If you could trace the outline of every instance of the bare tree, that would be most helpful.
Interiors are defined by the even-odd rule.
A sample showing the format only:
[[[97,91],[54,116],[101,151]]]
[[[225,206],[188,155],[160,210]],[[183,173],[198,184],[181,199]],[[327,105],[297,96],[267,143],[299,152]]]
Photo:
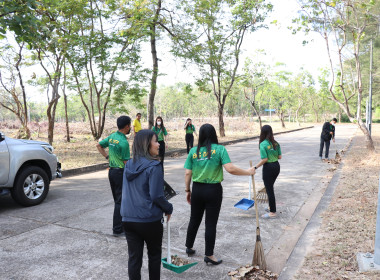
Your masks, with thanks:
[[[377,18],[370,12],[374,4],[370,2],[345,0],[336,1],[314,0],[300,0],[303,8],[303,13],[301,20],[307,28],[317,32],[322,36],[325,42],[329,59],[332,81],[331,79],[329,90],[331,99],[337,103],[340,108],[347,115],[351,122],[356,122],[366,138],[367,149],[374,150],[374,145],[368,129],[361,119],[362,113],[363,84],[362,77],[362,67],[360,59],[360,55],[362,50],[362,42],[366,35],[366,31],[372,25],[377,23]],[[350,106],[355,96],[357,100],[356,107],[356,116],[351,110]],[[334,57],[337,57],[338,63],[338,71],[333,61]],[[353,60],[352,70],[346,64]]]
[[[5,51],[1,57],[4,62],[5,71],[1,71],[0,72],[0,82],[4,92],[1,94],[0,105],[17,116],[22,126],[18,134],[17,138],[30,138],[31,134],[28,125],[28,111],[26,94],[26,90],[24,84],[23,77],[21,73],[21,67],[23,60],[23,55],[24,43],[17,43],[18,48],[17,50],[7,44],[4,48]],[[4,77],[2,72],[6,72],[8,77]]]

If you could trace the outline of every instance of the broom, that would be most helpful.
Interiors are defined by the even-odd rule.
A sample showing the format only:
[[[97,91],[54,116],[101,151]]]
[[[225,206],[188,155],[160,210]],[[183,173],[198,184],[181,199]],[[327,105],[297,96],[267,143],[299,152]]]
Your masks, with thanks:
[[[266,264],[264,252],[262,244],[260,235],[259,220],[258,206],[255,202],[256,222],[256,240],[253,258],[252,263],[252,265],[257,266],[262,270],[266,270]],[[254,200],[256,201],[256,193],[254,179],[254,177],[255,176],[251,175],[254,194]],[[252,168],[252,161],[250,161],[250,165]]]
[[[336,144],[334,140],[333,144],[334,142],[334,146],[336,151],[335,157],[335,161],[336,160],[342,159],[341,158],[336,148]]]

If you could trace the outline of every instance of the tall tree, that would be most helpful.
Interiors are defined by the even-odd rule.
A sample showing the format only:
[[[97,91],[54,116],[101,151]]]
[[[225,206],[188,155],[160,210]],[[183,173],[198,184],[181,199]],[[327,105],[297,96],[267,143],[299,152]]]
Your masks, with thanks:
[[[2,47],[0,56],[3,61],[3,66],[0,67],[0,83],[3,91],[0,95],[0,105],[14,114],[19,120],[22,126],[18,134],[18,138],[30,138],[31,133],[28,124],[29,120],[28,115],[28,109],[26,93],[26,89],[24,83],[24,78],[22,74],[22,67],[26,62],[23,57],[24,55],[25,43],[21,42],[22,43],[16,43],[17,47],[15,48],[7,43]]]
[[[67,48],[66,57],[73,73],[73,87],[77,90],[87,115],[92,135],[96,140],[100,138],[104,130],[105,120],[108,105],[111,99],[111,94],[118,100],[123,100],[122,96],[130,94],[138,94],[140,89],[138,76],[139,48],[138,40],[141,36],[135,27],[130,17],[117,13],[120,3],[116,1],[84,1],[80,11],[72,15],[69,22],[65,27],[65,31],[70,43]]]
[[[195,64],[199,70],[198,82],[197,83],[201,88],[205,88],[210,84],[218,105],[219,131],[221,137],[225,136],[224,119],[224,109],[228,95],[230,94],[234,85],[240,61],[240,57],[242,44],[247,33],[252,32],[265,25],[261,24],[272,9],[272,5],[260,0],[234,0],[230,1],[218,0],[188,0],[181,2],[184,8],[184,12],[190,20],[186,21],[184,16],[182,21],[183,29],[187,31],[185,36],[178,36],[176,42],[178,48],[173,52],[176,56],[185,58],[186,62],[191,62]]]
[[[331,97],[347,115],[351,122],[356,122],[363,133],[366,137],[366,142],[367,146],[370,150],[374,149],[373,141],[365,124],[362,120],[362,103],[363,95],[362,64],[360,60],[360,54],[363,50],[362,41],[367,36],[366,32],[370,26],[378,26],[378,17],[372,11],[376,1],[368,0],[336,0],[332,1],[318,0],[298,0],[302,5],[302,16],[296,20],[302,25],[297,29],[302,29],[302,27],[307,31],[311,30],[317,32],[324,38],[330,62],[331,80],[329,90]],[[352,59],[354,63],[353,67],[352,76],[347,74],[350,70],[345,67],[345,60]],[[355,97],[357,101],[356,116],[352,111],[350,107],[350,100]],[[338,71],[333,61],[335,56],[337,57]],[[338,98],[337,92],[342,92],[342,98]],[[336,81],[340,81],[338,87],[336,87]]]
[[[268,67],[265,63],[258,61],[254,62],[251,58],[247,58],[243,69],[244,73],[242,79],[242,84],[244,87],[243,91],[246,99],[248,100],[254,111],[259,120],[260,128],[262,128],[262,122],[260,112],[257,105],[258,104],[257,100],[257,96],[259,92],[260,87],[262,87],[267,83],[269,78]],[[265,54],[263,51],[258,51],[254,59],[257,60],[260,55]]]
[[[315,94],[314,87],[314,81],[311,74],[305,70],[301,69],[301,71],[291,82],[289,86],[293,94],[295,114],[295,118],[298,125],[300,126],[299,117],[301,112],[304,107],[305,109],[307,102],[313,98],[311,96]]]
[[[130,1],[130,7],[125,10],[127,17],[134,21],[136,26],[144,27],[140,30],[149,41],[152,61],[152,67],[149,71],[151,75],[150,82],[150,90],[148,100],[148,124],[150,129],[154,124],[155,99],[157,91],[157,82],[160,75],[159,67],[159,63],[162,59],[159,58],[158,47],[158,42],[168,35],[168,37],[176,40],[181,37],[183,32],[182,27],[179,23],[181,19],[179,16],[179,11],[180,1],[176,2],[176,0],[170,1],[154,0],[148,1],[142,0]],[[177,20],[173,20],[176,16]]]

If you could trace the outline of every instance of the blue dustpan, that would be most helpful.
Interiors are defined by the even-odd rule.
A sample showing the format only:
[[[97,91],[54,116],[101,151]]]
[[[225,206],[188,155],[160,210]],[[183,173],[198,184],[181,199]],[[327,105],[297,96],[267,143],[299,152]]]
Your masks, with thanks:
[[[249,195],[248,199],[246,198],[241,199],[239,202],[234,205],[234,207],[244,210],[247,210],[254,206],[254,200],[251,199],[251,191],[252,179],[250,175],[249,186]]]

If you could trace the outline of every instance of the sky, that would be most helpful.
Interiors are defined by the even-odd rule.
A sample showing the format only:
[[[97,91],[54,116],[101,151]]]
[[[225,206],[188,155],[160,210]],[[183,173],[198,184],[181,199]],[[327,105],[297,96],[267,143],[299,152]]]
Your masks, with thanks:
[[[319,34],[313,33],[307,36],[301,32],[295,35],[288,28],[292,23],[292,19],[295,18],[300,7],[296,0],[273,0],[270,2],[274,5],[274,9],[267,19],[268,29],[262,29],[255,32],[246,37],[242,47],[243,52],[240,61],[240,66],[243,66],[245,58],[254,55],[256,50],[261,49],[265,51],[266,55],[261,58],[263,62],[273,66],[277,62],[281,62],[286,64],[285,69],[296,74],[302,68],[310,72],[316,81],[319,73],[319,69],[328,67],[328,59],[325,42]],[[188,72],[182,70],[182,65],[179,59],[174,59],[168,52],[163,51],[167,48],[162,43],[157,46],[158,53],[158,57],[166,58],[159,62],[159,71],[167,75],[158,77],[158,86],[171,85],[177,82],[194,82],[193,76]],[[143,59],[145,65],[151,67],[151,58],[149,50],[146,50],[146,54]],[[305,40],[310,41],[304,47],[302,43]],[[270,24],[273,20],[277,20],[277,24]]]

